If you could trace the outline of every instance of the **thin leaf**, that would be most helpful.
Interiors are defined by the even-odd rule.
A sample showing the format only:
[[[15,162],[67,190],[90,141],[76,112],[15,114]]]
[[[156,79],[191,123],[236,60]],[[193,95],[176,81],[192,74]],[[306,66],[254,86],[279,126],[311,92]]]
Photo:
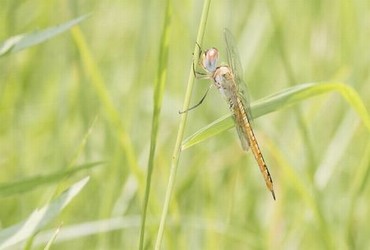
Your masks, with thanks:
[[[47,184],[55,183],[66,177],[73,175],[83,170],[86,170],[102,164],[105,162],[95,162],[93,163],[86,164],[64,171],[60,171],[53,174],[41,176],[37,176],[10,183],[6,183],[0,184],[0,196],[7,196],[21,193],[29,191]]]
[[[181,152],[181,144],[183,140],[187,117],[187,113],[182,114],[177,136],[171,161],[170,168],[170,174],[166,190],[165,199],[163,207],[155,244],[155,249],[157,250],[161,249],[162,240],[169,208],[170,202],[171,197],[175,183],[177,169],[180,156]],[[198,31],[197,40],[197,44],[202,44],[203,39],[210,6],[211,0],[205,0],[203,6],[202,13]],[[191,67],[188,80],[187,89],[185,95],[184,104],[182,110],[187,110],[190,104],[190,101],[195,78],[192,65]],[[199,50],[198,46],[194,45],[194,55],[199,55]],[[195,57],[194,64],[197,65],[199,58]]]
[[[91,50],[89,47],[85,37],[79,27],[75,27],[71,32],[76,45],[81,57],[81,62],[86,74],[90,80],[91,86],[96,93],[100,104],[102,104],[103,112],[114,129],[123,149],[123,152],[126,157],[130,170],[134,175],[140,185],[138,185],[140,198],[144,196],[144,175],[142,170],[139,166],[135,150],[132,143],[130,134],[127,131],[121,119],[120,112],[113,102],[107,87],[108,85],[105,81]]]
[[[79,23],[91,15],[89,14],[77,18],[62,24],[52,27],[43,30],[30,33],[22,34],[14,36],[0,43],[0,56],[11,53],[15,53],[26,48],[36,45],[56,36],[68,30],[75,25]]]
[[[324,215],[322,209],[319,204],[318,195],[314,191],[309,188],[308,182],[305,177],[300,174],[294,166],[292,166],[277,147],[277,146],[272,143],[268,143],[267,145],[270,149],[270,151],[274,157],[278,166],[279,166],[281,170],[282,176],[285,179],[280,182],[290,186],[292,190],[295,190],[300,196],[303,202],[310,208],[314,215],[315,219],[318,223],[321,237],[328,246],[332,246],[332,232],[328,228],[328,224]]]
[[[30,237],[42,228],[53,219],[61,213],[61,212],[82,189],[85,186],[89,179],[89,177],[86,177],[74,184],[57,198],[50,202],[50,203],[39,209],[37,209],[25,220],[17,224],[5,229],[0,231],[0,250],[14,245],[20,243]]]
[[[256,102],[251,104],[252,114],[254,118],[256,118],[269,113],[288,107],[312,97],[335,91],[339,92],[341,95],[356,112],[367,128],[370,132],[370,117],[363,102],[357,92],[351,87],[343,83],[335,82],[324,82],[320,83],[307,83],[298,85],[284,90],[275,94],[262,99]],[[184,140],[181,150],[184,150],[233,127],[234,123],[230,113],[206,126]]]
[[[58,226],[58,227],[52,235],[52,236],[47,243],[47,244],[44,249],[45,250],[49,250],[54,242],[55,242],[56,238],[60,231],[61,225]]]
[[[139,248],[141,250],[144,248],[146,218],[149,200],[151,183],[152,175],[154,167],[154,159],[156,148],[158,130],[159,126],[159,122],[161,107],[162,106],[163,94],[166,82],[168,62],[168,58],[170,35],[170,27],[172,10],[171,5],[171,1],[168,0],[166,3],[166,13],[164,21],[164,25],[162,33],[160,47],[159,62],[157,74],[155,83],[154,96],[154,102],[152,123],[151,136],[149,157],[148,164],[148,170],[147,174],[142,216],[142,220],[140,237]]]

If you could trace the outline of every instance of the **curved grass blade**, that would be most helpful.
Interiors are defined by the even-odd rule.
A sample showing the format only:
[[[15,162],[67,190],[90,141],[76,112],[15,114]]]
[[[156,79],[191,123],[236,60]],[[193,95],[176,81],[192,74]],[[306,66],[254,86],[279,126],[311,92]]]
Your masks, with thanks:
[[[55,241],[60,231],[61,225],[59,225],[56,229],[52,236],[47,243],[47,244],[44,249],[45,250],[49,250]]]
[[[322,82],[320,83],[308,83],[302,84],[289,88],[260,100],[251,104],[252,116],[255,118],[293,105],[315,96],[336,91],[340,93],[341,95],[355,111],[369,131],[370,133],[370,117],[363,102],[357,92],[352,87],[340,82]],[[181,149],[184,150],[233,127],[234,123],[231,117],[231,113],[218,119],[195,133],[184,140]]]
[[[56,183],[66,177],[70,177],[72,175],[76,174],[81,171],[89,169],[95,167],[104,163],[105,162],[93,162],[69,169],[69,170],[60,171],[53,174],[41,176],[37,176],[10,183],[0,184],[0,195],[2,197],[21,193],[30,191],[34,189],[42,186],[48,184]]]
[[[4,249],[14,245],[22,242],[28,238],[33,236],[37,232],[53,219],[61,213],[61,212],[81,190],[85,186],[89,179],[89,177],[86,177],[74,184],[67,190],[58,197],[43,207],[34,211],[27,219],[17,224],[7,228],[0,231],[0,249]]]
[[[134,176],[138,184],[138,188],[139,198],[144,197],[145,178],[143,170],[140,167],[137,158],[136,152],[134,148],[131,136],[127,131],[121,119],[121,115],[118,109],[113,102],[106,82],[96,60],[94,58],[93,52],[88,45],[88,42],[84,34],[79,27],[74,27],[71,31],[73,38],[81,57],[81,63],[85,73],[89,77],[89,81],[98,98],[98,100],[102,107],[103,113],[112,127],[113,131],[116,135],[121,146],[129,167],[130,171]]]
[[[290,164],[288,160],[280,151],[277,146],[273,142],[269,142],[265,144],[269,150],[277,163],[281,170],[281,177],[284,178],[280,181],[285,185],[289,185],[289,189],[296,191],[300,196],[305,206],[311,210],[314,218],[317,222],[318,228],[320,231],[320,236],[323,242],[327,247],[329,249],[334,249],[332,232],[329,229],[327,220],[321,207],[320,202],[318,196],[314,191],[307,188],[308,180],[302,174],[298,172],[296,168]]]
[[[77,18],[59,25],[42,30],[24,34],[17,35],[10,38],[0,43],[0,57],[11,53],[15,53],[19,51],[38,44],[43,42],[64,32],[68,30],[75,25],[79,23],[91,15],[89,14]]]

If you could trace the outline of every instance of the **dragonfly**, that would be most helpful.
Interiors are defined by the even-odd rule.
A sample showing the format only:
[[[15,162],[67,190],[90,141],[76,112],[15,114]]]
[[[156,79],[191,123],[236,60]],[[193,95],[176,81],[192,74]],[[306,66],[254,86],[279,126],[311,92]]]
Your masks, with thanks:
[[[226,44],[227,58],[228,64],[224,64],[218,65],[219,52],[216,48],[212,48],[202,51],[199,45],[198,46],[200,50],[199,57],[199,63],[205,72],[196,72],[194,66],[192,67],[197,78],[204,79],[209,79],[213,81],[202,98],[199,103],[192,107],[180,113],[186,112],[197,107],[202,103],[211,87],[215,86],[219,91],[226,101],[228,103],[243,150],[248,151],[250,148],[262,174],[268,189],[271,193],[274,200],[276,200],[272,178],[259,146],[252,127],[252,118],[248,95],[247,87],[241,76],[242,72],[242,68],[239,57],[235,41],[231,33],[228,29],[224,29],[224,37]]]

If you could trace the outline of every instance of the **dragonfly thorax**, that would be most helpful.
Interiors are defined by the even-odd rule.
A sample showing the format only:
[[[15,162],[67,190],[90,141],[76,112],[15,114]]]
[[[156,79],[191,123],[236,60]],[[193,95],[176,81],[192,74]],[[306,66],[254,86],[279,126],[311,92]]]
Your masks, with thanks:
[[[217,67],[213,75],[214,82],[217,88],[228,89],[233,84],[230,84],[230,81],[233,81],[233,76],[231,70],[228,66],[220,65],[222,66]]]

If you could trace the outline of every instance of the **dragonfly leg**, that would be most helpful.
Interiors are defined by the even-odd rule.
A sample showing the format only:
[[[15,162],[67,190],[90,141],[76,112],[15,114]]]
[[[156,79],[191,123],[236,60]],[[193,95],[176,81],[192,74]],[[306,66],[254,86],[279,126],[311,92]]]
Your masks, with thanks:
[[[193,72],[194,75],[196,79],[211,79],[211,75],[205,72],[200,72],[196,71],[196,67],[193,60],[192,66]],[[210,89],[213,85],[214,84],[210,84],[210,85],[201,99],[197,104],[185,110],[181,111],[179,111],[179,114],[183,114],[191,110],[196,108],[200,105],[201,105],[204,100],[206,97]],[[196,44],[198,48],[199,54],[198,53],[198,58],[201,58],[203,51],[200,45],[196,42]]]
[[[209,79],[209,74],[208,74],[204,72],[202,72],[196,71],[196,67],[194,63],[194,59],[193,61],[192,66],[193,69],[193,73],[196,79]],[[196,44],[198,48],[199,53],[198,54],[198,58],[201,58],[201,56],[203,52],[203,50],[200,45],[196,42]]]
[[[204,72],[200,72],[196,71],[194,63],[194,60],[193,63],[193,73],[196,79],[209,79],[209,75],[208,74]]]
[[[198,107],[199,106],[200,106],[206,97],[209,91],[213,85],[214,84],[210,84],[208,88],[203,96],[199,102],[195,105],[185,110],[181,111],[179,111],[179,114],[183,114]]]
[[[200,57],[203,52],[203,50],[200,45],[196,42],[196,44],[198,48],[199,53],[198,54],[198,58],[200,58]]]

